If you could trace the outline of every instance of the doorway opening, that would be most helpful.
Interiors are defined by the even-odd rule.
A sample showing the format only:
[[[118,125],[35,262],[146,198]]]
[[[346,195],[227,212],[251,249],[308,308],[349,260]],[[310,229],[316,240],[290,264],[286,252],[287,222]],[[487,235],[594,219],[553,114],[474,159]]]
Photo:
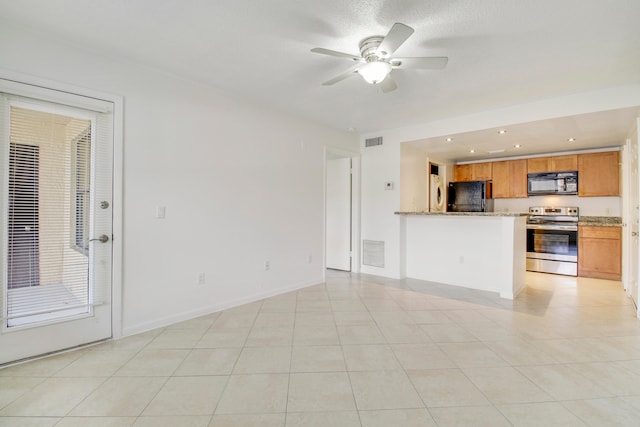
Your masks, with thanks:
[[[352,153],[343,152],[336,150],[327,150],[326,159],[325,228],[325,266],[329,269],[351,272],[354,268],[354,261],[356,253],[354,234],[354,219],[357,208],[354,202],[354,188],[357,181],[357,175],[353,173],[357,167],[357,160]]]

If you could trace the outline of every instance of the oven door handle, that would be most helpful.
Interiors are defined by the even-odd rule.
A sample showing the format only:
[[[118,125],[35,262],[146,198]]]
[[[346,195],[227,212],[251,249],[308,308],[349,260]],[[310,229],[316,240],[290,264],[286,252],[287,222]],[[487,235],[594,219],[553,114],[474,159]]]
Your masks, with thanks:
[[[527,224],[527,229],[553,230],[577,231],[577,226],[571,225],[557,225]]]

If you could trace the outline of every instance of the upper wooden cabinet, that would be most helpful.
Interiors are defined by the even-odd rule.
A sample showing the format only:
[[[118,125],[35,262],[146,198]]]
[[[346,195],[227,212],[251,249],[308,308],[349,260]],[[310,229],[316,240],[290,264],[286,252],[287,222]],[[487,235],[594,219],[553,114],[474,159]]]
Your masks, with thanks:
[[[458,165],[454,166],[453,181],[460,181],[493,180],[493,198],[522,198],[527,197],[527,173],[578,171],[578,196],[620,196],[620,180],[619,151],[604,152],[544,157],[518,160],[509,160]]]
[[[491,161],[486,163],[479,163],[473,164],[473,180],[492,180],[492,165]]]
[[[492,179],[492,162],[486,162],[484,163],[477,163],[471,164],[455,165],[454,170],[454,181],[465,181],[488,180]]]
[[[493,198],[522,198],[527,197],[527,159],[515,160],[493,162],[492,169],[493,193]]]
[[[578,155],[578,196],[620,196],[620,177],[619,154],[618,150],[608,152],[582,154]]]
[[[454,175],[453,180],[457,182],[462,181],[472,181],[472,164],[466,164],[462,165],[454,165]]]
[[[551,172],[576,171],[578,168],[578,155],[567,155],[563,156],[551,156]]]
[[[578,155],[565,155],[561,156],[557,156],[533,158],[527,159],[527,167],[528,173],[556,172],[571,171],[578,170]]]

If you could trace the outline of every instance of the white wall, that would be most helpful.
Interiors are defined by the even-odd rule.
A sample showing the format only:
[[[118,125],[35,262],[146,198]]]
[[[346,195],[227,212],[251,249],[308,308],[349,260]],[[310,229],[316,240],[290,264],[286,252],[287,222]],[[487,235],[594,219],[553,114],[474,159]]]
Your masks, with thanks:
[[[526,246],[525,217],[465,216],[441,216],[403,215],[401,220],[406,228],[406,275],[411,278],[493,292],[498,292],[502,298],[513,299],[523,287],[525,282]]]
[[[393,214],[400,209],[400,199],[399,192],[385,191],[381,183],[387,180],[397,180],[400,175],[400,145],[404,142],[532,121],[612,109],[631,107],[640,105],[640,84],[623,86],[576,94],[519,105],[458,117],[429,122],[416,126],[388,130],[361,135],[362,159],[362,221],[361,238],[384,241],[386,262],[384,268],[362,267],[363,272],[390,277],[401,277],[401,228],[399,219]],[[382,135],[384,144],[378,147],[364,148],[364,139]],[[582,214],[599,216],[598,209],[589,205]],[[611,208],[613,213],[615,202]]]
[[[400,148],[401,162],[400,193],[401,197],[400,206],[400,211],[424,211],[428,210],[428,163],[427,154],[420,150],[406,144],[402,144]]]
[[[124,96],[124,235],[120,237],[123,243],[123,331],[129,334],[282,291],[323,281],[324,201],[324,146],[329,145],[352,151],[360,150],[354,135],[267,110],[211,88],[130,63],[104,57],[92,52],[3,24],[0,28],[0,69]],[[166,220],[154,218],[156,206],[166,206]],[[195,285],[198,272],[206,273],[206,285]],[[265,260],[270,261],[271,271],[264,271]],[[307,264],[309,254],[314,261]]]
[[[399,216],[393,214],[400,208],[400,192],[399,188],[400,172],[400,146],[397,142],[384,140],[382,145],[362,149],[361,160],[361,240],[385,241],[385,268],[362,265],[360,272],[364,273],[391,277],[401,277],[400,265],[401,257],[400,249],[401,245],[400,220]],[[395,183],[393,190],[385,189],[385,181]]]

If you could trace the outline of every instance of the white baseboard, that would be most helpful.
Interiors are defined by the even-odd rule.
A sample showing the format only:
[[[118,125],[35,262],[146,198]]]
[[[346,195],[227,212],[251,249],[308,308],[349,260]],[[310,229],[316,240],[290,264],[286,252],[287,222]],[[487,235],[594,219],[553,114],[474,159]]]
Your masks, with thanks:
[[[121,339],[122,338],[187,320],[225,310],[271,297],[319,284],[324,282],[323,278],[298,283],[247,296],[245,297],[210,306],[203,307],[186,312],[179,313],[123,328]]]

